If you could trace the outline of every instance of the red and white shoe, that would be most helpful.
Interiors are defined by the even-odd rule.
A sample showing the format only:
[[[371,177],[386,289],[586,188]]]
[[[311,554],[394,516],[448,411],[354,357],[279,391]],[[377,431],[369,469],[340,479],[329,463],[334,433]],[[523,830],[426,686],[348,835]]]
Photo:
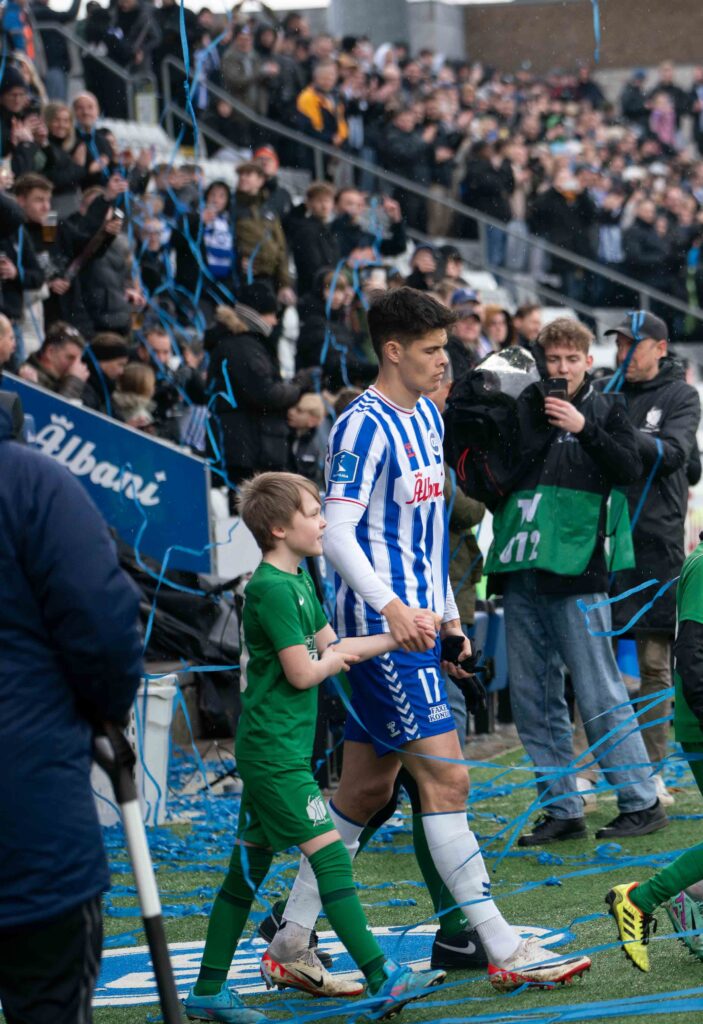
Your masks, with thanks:
[[[357,981],[335,976],[325,969],[311,949],[302,950],[294,961],[283,964],[276,961],[266,952],[261,960],[260,973],[268,988],[296,988],[315,997],[353,997],[361,995],[364,991],[364,985]]]
[[[556,957],[533,936],[522,941],[513,955],[501,967],[488,963],[489,981],[498,992],[510,992],[525,984],[540,988],[552,988],[559,984],[567,984],[590,969],[591,961],[587,956]]]

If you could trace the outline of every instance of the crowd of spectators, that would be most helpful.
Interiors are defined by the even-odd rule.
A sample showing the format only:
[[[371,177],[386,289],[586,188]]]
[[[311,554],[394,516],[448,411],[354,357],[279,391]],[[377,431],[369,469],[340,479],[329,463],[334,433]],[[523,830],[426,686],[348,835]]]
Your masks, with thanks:
[[[491,351],[516,343],[532,348],[540,326],[539,307],[485,306],[467,280],[460,250],[453,245],[415,244],[407,267],[412,228],[442,237],[472,238],[478,225],[438,202],[455,196],[513,230],[487,229],[488,265],[526,269],[525,229],[694,303],[703,286],[698,250],[703,214],[703,164],[696,151],[703,138],[703,70],[689,92],[676,85],[671,65],[663,64],[648,88],[640,71],[632,73],[617,104],[609,103],[587,67],[540,77],[524,70],[505,75],[478,63],[445,60],[428,49],[412,56],[402,43],[373,48],[368,39],[312,35],[301,15],[216,18],[210,10],[184,11],[185,30],[195,74],[192,96],[200,127],[213,126],[241,154],[236,185],[205,179],[197,163],[158,162],[151,151],[122,148],[100,118],[127,114],[122,84],[95,61],[103,54],[138,78],[139,70],[157,73],[166,55],[181,53],[180,6],[168,0],[155,9],[136,0],[121,0],[108,10],[91,0],[75,31],[93,48],[82,56],[86,89],[67,101],[71,53],[55,25],[75,20],[79,5],[59,15],[43,0],[7,7],[2,28],[12,48],[0,80],[0,145],[5,156],[0,173],[0,311],[6,319],[3,362],[26,378],[160,437],[219,457],[224,478],[232,485],[257,468],[296,467],[319,479],[324,438],[337,395],[367,385],[377,371],[364,320],[370,290],[407,284],[429,291],[462,313],[449,344],[455,378]],[[301,199],[282,186],[280,164],[312,170],[307,154],[211,94],[216,84],[257,112],[428,187],[436,199],[427,201],[406,189],[383,190],[371,169],[346,178],[334,161],[326,162],[326,180],[313,180]],[[531,271],[558,274],[566,295],[595,304],[628,304],[634,299],[607,281],[556,259]]]
[[[567,262],[530,256],[520,238],[526,231],[689,302],[703,291],[698,267],[703,204],[703,67],[696,69],[690,87],[678,85],[674,67],[667,61],[651,73],[635,68],[617,98],[609,100],[588,66],[540,75],[524,68],[497,70],[476,61],[449,60],[427,48],[414,55],[403,42],[373,47],[368,37],[335,38],[327,33],[312,34],[304,16],[291,12],[282,20],[269,10],[247,18],[237,8],[227,20],[204,7],[199,13],[183,9],[173,0],[163,0],[158,8],[139,0],[119,0],[108,8],[90,0],[75,32],[91,47],[82,57],[85,87],[96,94],[103,116],[127,117],[125,83],[95,59],[104,55],[138,80],[141,73],[155,75],[158,89],[166,56],[184,57],[181,27],[185,33],[188,59],[195,73],[192,96],[200,127],[214,129],[234,147],[255,149],[273,143],[284,166],[312,169],[310,151],[273,135],[209,90],[215,84],[255,112],[426,186],[437,198],[429,201],[401,188],[387,190],[401,203],[408,225],[433,235],[476,237],[477,223],[455,215],[437,200],[455,197],[511,228],[508,234],[495,225],[487,231],[487,258],[492,266],[554,275],[569,298],[597,305],[630,305],[633,295],[602,276],[583,273]],[[78,0],[64,13],[52,12],[47,0],[14,0],[4,8],[4,35],[21,60],[33,56],[45,76],[38,88],[52,100],[66,101],[71,57],[66,41],[54,28],[77,17]],[[372,172],[359,171],[353,183],[367,193],[384,190]],[[172,95],[183,97],[183,75],[172,65],[168,71]],[[209,153],[220,144],[205,137]],[[71,174],[59,187],[73,189]],[[329,176],[339,170],[327,162]]]

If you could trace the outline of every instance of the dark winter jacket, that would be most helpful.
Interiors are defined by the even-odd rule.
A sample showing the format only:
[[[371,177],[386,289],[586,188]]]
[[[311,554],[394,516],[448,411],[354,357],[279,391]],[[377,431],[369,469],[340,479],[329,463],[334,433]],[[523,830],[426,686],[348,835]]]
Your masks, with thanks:
[[[431,182],[434,159],[434,146],[424,141],[421,133],[418,129],[408,132],[390,124],[378,140],[378,149],[381,166],[413,181],[419,184],[427,185]]]
[[[325,447],[318,430],[314,428],[306,431],[302,434],[292,433],[290,439],[290,471],[297,473],[323,487],[324,475]]]
[[[80,273],[81,289],[86,311],[91,324],[92,334],[101,331],[111,331],[125,335],[131,330],[131,309],[124,290],[131,285],[131,277],[126,263],[124,248],[113,240],[101,255],[90,261]]]
[[[453,380],[457,381],[476,366],[480,362],[481,356],[476,352],[467,346],[458,338],[450,336],[447,346],[446,351],[451,363]]]
[[[290,191],[280,183],[276,176],[269,177],[265,184],[263,193],[265,198],[263,207],[266,212],[273,213],[282,223],[291,211],[293,203]]]
[[[331,226],[316,217],[306,216],[303,207],[295,207],[286,221],[286,230],[296,269],[297,285],[298,294],[303,295],[313,290],[318,272],[323,269],[334,269],[341,258],[338,240]]]
[[[498,169],[494,168],[490,160],[478,157],[467,162],[465,175],[461,184],[461,198],[468,206],[506,223],[511,219],[510,197],[514,189],[514,177],[509,163],[506,159]]]
[[[629,421],[623,401],[619,396],[603,395],[595,390],[587,377],[580,391],[570,400],[586,419],[584,430],[574,435],[551,427],[545,416],[543,390],[539,383],[528,386],[510,406],[509,420],[501,424],[500,415],[507,407],[504,402],[494,407],[495,429],[483,430],[483,441],[476,431],[472,445],[485,447],[485,452],[468,452],[473,467],[485,465],[494,494],[499,491],[499,500],[490,502],[497,518],[510,494],[545,487],[600,496],[595,538],[592,553],[584,571],[575,576],[537,569],[538,587],[542,592],[565,595],[606,592],[608,575],[604,550],[607,500],[613,486],[637,483],[643,470],[634,429]],[[461,438],[449,438],[448,461],[454,462],[460,483],[466,489],[466,458],[460,458]],[[567,516],[553,523],[556,536],[570,538],[573,524]],[[470,496],[480,498],[491,493],[467,489]],[[506,573],[496,573],[493,584],[499,588]],[[456,428],[450,421],[451,433],[456,436]],[[456,402],[460,397],[459,392],[451,401]]]
[[[347,308],[336,310],[330,309],[328,317],[325,300],[320,293],[320,285],[316,294],[305,296],[299,304],[300,330],[297,344],[296,369],[321,366],[322,371],[321,386],[335,392],[350,383],[365,388],[377,376],[378,368],[376,364],[369,363],[356,348],[358,339],[350,325]],[[318,273],[318,283],[323,275]]]
[[[69,9],[61,11],[52,8],[49,3],[42,3],[35,0],[30,5],[31,15],[38,28],[44,52],[47,68],[57,68],[67,73],[71,71],[71,61],[67,38],[59,32],[52,30],[52,25],[68,25],[77,18],[81,0],[73,0]]]
[[[337,240],[341,257],[347,257],[352,250],[361,245],[375,244],[375,238],[369,231],[353,221],[347,213],[336,218],[331,225],[331,232]],[[404,223],[400,221],[390,224],[390,237],[380,239],[378,243],[378,250],[381,256],[396,256],[404,253],[407,246],[407,237]]]
[[[85,189],[95,186],[104,187],[109,176],[109,166],[115,157],[112,146],[103,129],[93,129],[88,133],[76,125],[76,142],[73,150],[73,154],[81,144],[85,144],[85,157],[83,165],[84,176],[81,188]],[[89,172],[87,168],[102,157],[106,157],[109,163],[105,168]]]
[[[83,405],[95,411],[112,416],[118,419],[122,419],[121,415],[116,415],[117,411],[111,400],[115,389],[115,381],[98,369],[93,359],[87,356],[86,361],[89,371],[89,379],[84,383],[81,398]]]
[[[657,439],[661,442],[662,456],[633,531],[636,567],[616,574],[611,593],[617,595],[654,577],[663,583],[678,575],[684,560],[684,522],[687,510],[688,489],[687,468],[692,451],[696,444],[696,433],[700,418],[700,402],[697,390],[685,382],[683,367],[670,357],[661,361],[659,374],[651,381],[625,384],[622,389],[644,467],[641,479],[626,489],[631,520],[639,504],[647,480],[657,461]],[[671,587],[635,625],[634,634],[663,630],[673,636],[675,629],[675,587]],[[624,627],[646,600],[641,593],[612,605],[614,628]]]
[[[637,217],[632,225],[623,233],[624,271],[637,280],[655,287],[660,287],[665,284],[668,270],[669,244],[657,231],[654,224],[649,224]]]
[[[288,470],[290,456],[289,429],[286,419],[286,411],[297,402],[303,389],[296,384],[283,382],[265,335],[246,323],[234,310],[227,307],[219,307],[216,313],[216,325],[206,334],[206,346],[211,349],[210,376],[213,392],[219,395],[225,395],[230,387],[236,403],[236,408],[224,397],[218,397],[214,405],[215,422],[213,428],[222,450],[224,464],[237,474],[263,470]]]
[[[108,57],[125,68],[133,67],[137,52],[143,53],[143,60],[139,67],[146,71],[150,70],[152,53],[161,41],[161,33],[153,14],[151,5],[139,3],[134,9],[127,11],[121,9],[117,6],[113,9],[112,24],[105,37]]]
[[[646,96],[640,84],[630,81],[625,84],[620,96],[620,104],[623,117],[627,120],[639,125],[642,129],[646,129],[649,123],[650,111],[646,103]]]
[[[21,227],[17,233],[0,240],[0,254],[4,254],[17,267],[18,273],[14,279],[1,281],[0,300],[0,311],[13,321],[21,319],[24,307],[24,291],[40,289],[45,279],[26,227]]]
[[[534,200],[528,212],[527,223],[531,232],[577,255],[593,257],[595,250],[595,228],[598,218],[597,208],[588,193],[582,192],[571,202],[556,189],[551,187]],[[552,257],[552,268],[558,273],[571,268],[571,264],[564,265],[563,261]]]
[[[132,702],[143,670],[138,619],[139,596],[120,568],[106,525],[79,483],[65,467],[31,448],[9,440],[10,418],[0,411],[0,602],[4,611],[0,619],[0,776],[5,781],[0,790],[0,930],[57,917],[109,887],[109,873],[90,782],[92,730],[86,715],[98,720],[122,721]]]

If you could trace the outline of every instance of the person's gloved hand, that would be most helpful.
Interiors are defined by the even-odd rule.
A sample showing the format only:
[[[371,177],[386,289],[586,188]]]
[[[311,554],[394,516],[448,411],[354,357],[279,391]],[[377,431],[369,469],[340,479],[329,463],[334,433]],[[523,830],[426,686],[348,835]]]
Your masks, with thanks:
[[[461,678],[453,677],[453,680],[463,693],[466,701],[467,709],[470,713],[476,715],[478,711],[487,709],[487,693],[484,685],[478,674],[486,670],[478,662],[482,654],[481,650],[476,651],[472,649],[472,654],[460,660],[462,650],[465,642],[462,636],[450,635],[443,638],[441,648],[441,660],[451,662],[458,665],[461,669],[469,674],[468,678]]]

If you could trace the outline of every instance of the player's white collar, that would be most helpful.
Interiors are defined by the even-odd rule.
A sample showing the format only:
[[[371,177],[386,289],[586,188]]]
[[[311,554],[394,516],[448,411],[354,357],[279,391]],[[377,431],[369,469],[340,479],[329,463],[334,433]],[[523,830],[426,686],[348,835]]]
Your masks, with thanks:
[[[393,402],[373,386],[369,386],[368,391],[372,392],[373,395],[389,406],[395,411],[410,416],[414,416],[417,407],[410,409],[398,405]]]

